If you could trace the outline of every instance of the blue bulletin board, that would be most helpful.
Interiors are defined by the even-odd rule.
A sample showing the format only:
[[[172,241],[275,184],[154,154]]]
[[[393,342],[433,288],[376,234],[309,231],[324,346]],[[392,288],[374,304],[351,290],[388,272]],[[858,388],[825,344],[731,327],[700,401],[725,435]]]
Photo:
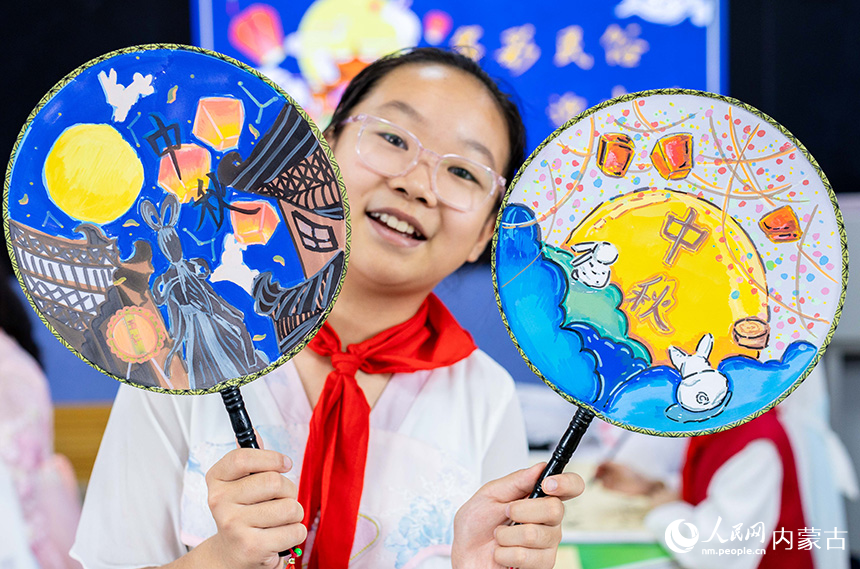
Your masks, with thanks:
[[[346,83],[366,64],[386,53],[415,45],[458,46],[517,95],[528,129],[528,150],[535,148],[546,136],[573,116],[598,103],[621,94],[657,88],[681,87],[725,94],[727,90],[727,0],[605,0],[598,2],[558,2],[554,0],[491,2],[466,2],[451,0],[331,0],[304,1],[268,0],[267,4],[252,0],[193,0],[192,7],[195,45],[220,52],[255,66],[285,89],[323,128]]]
[[[368,63],[386,53],[414,45],[455,46],[474,57],[508,91],[514,91],[528,129],[529,152],[569,118],[618,94],[672,86],[727,94],[727,45],[728,0],[607,0],[587,2],[559,2],[555,0],[465,2],[450,0],[256,0],[191,0],[194,44],[217,51],[256,67],[285,89],[321,127],[327,125],[328,117],[348,79]],[[496,312],[489,266],[473,266],[452,275],[435,290],[465,327],[474,333],[478,345],[509,370],[518,382],[539,382],[514,348],[500,319],[485,316]],[[74,401],[112,398],[118,384],[106,381],[56,342],[48,329],[37,323],[34,330],[52,357],[45,359],[55,401]],[[86,396],[80,387],[86,381]]]

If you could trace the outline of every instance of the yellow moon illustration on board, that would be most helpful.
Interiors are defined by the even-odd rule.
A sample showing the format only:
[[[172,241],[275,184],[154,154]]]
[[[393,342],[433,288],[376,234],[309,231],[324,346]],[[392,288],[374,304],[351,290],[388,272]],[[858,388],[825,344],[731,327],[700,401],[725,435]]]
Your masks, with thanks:
[[[651,353],[653,365],[671,365],[667,349],[673,345],[694,353],[698,341],[707,331],[714,334],[713,362],[731,355],[757,356],[757,350],[743,347],[732,341],[733,331],[737,322],[750,318],[768,322],[768,306],[765,270],[754,244],[735,220],[707,201],[683,192],[652,188],[619,196],[600,205],[571,232],[564,245],[568,249],[575,243],[604,241],[612,243],[618,249],[618,259],[613,265],[612,282],[622,291],[623,299],[620,309],[628,316],[630,337],[643,343]]]
[[[81,221],[102,224],[116,220],[134,204],[142,188],[144,177],[143,165],[132,147],[115,128],[106,124],[76,124],[65,130],[57,139],[47,156],[44,167],[44,181],[50,197],[59,208],[72,217]]]

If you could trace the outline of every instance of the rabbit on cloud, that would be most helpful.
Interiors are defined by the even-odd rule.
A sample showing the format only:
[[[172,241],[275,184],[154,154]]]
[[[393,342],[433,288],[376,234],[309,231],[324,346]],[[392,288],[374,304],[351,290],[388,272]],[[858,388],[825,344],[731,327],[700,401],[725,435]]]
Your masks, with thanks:
[[[139,73],[134,73],[132,83],[127,86],[118,83],[116,70],[111,68],[108,74],[100,70],[98,77],[105,94],[106,100],[114,109],[112,117],[113,122],[123,122],[127,117],[129,111],[140,98],[153,94],[155,89],[152,85],[153,78],[152,74],[144,76]]]
[[[583,242],[574,244],[570,247],[577,255],[573,261],[571,274],[572,278],[591,288],[602,289],[608,285],[611,277],[611,265],[618,260],[618,250],[612,243],[604,241],[598,242]]]
[[[708,333],[701,338],[697,346],[695,354],[689,354],[674,346],[669,347],[668,352],[673,365],[678,369],[682,377],[682,381],[677,387],[676,394],[678,402],[682,407],[690,411],[699,412],[707,411],[718,407],[728,395],[728,380],[725,375],[712,368],[708,360],[714,344],[713,334]]]

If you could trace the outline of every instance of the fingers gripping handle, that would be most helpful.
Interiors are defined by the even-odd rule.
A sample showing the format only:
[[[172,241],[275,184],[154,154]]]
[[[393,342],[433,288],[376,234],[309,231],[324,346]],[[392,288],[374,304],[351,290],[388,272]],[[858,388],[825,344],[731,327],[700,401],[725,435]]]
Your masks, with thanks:
[[[529,499],[538,498],[547,496],[542,489],[542,484],[545,478],[562,472],[576,449],[595,415],[589,410],[578,407],[567,429],[561,438],[545,468],[540,475],[532,493],[529,495]]]
[[[582,408],[578,408],[571,421],[566,431],[561,438],[545,468],[538,479],[534,489],[529,498],[537,498],[546,496],[542,489],[542,484],[545,478],[562,472],[576,449],[595,415],[589,410]]]
[[[238,387],[231,387],[220,392],[230,419],[234,433],[240,447],[258,449],[260,448],[249,416],[245,407],[241,393]],[[295,558],[301,555],[301,549],[295,548],[280,553],[280,557],[286,557],[289,564],[295,564]]]

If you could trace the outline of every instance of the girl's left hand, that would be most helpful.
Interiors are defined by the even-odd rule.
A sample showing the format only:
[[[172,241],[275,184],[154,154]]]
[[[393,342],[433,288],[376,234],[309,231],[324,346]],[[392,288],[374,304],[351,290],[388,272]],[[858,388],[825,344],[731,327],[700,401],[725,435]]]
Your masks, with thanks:
[[[555,563],[557,551],[561,538],[561,524],[564,513],[563,501],[579,496],[585,487],[579,474],[565,473],[546,478],[541,486],[548,497],[527,500],[545,465],[541,463],[488,483],[478,490],[474,496],[462,506],[455,516],[452,552],[452,565],[454,569],[502,569],[513,567],[520,569],[552,569]],[[512,521],[520,525],[510,525]]]

